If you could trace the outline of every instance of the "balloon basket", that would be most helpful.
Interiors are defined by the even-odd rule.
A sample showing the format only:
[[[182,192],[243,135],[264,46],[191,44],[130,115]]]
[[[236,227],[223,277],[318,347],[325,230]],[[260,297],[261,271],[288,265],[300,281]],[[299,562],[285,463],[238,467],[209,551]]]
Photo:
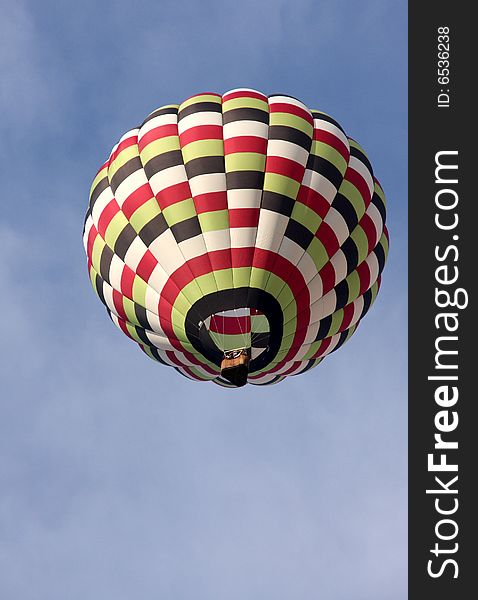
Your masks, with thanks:
[[[221,364],[221,376],[237,387],[243,387],[247,382],[249,362],[249,356],[246,350],[241,350],[239,351],[235,351],[225,352],[224,358]]]

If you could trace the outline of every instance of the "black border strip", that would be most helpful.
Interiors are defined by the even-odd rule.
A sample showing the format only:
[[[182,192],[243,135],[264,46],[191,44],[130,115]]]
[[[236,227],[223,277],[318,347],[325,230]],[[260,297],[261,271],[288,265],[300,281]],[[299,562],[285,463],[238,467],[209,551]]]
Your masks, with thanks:
[[[476,293],[475,207],[477,200],[473,189],[474,171],[473,85],[475,78],[473,17],[464,3],[452,3],[439,0],[433,3],[409,2],[409,442],[409,600],[464,600],[472,597],[475,586],[475,540],[477,496],[476,473],[477,444],[476,394],[473,378],[476,367],[474,338],[477,327],[474,308]],[[445,290],[453,298],[457,289],[465,290],[469,299],[467,308],[438,307],[436,293]],[[436,320],[439,313],[455,313],[459,324],[455,332],[447,331],[444,318]],[[458,400],[451,406],[440,405],[440,386],[443,396],[458,391]],[[455,193],[459,199],[456,209],[442,210],[436,202],[452,200]],[[441,355],[441,362],[447,366],[437,368],[437,344],[458,354]],[[444,439],[458,444],[457,448],[437,449],[437,433]],[[440,229],[436,221],[451,223],[456,213],[459,222],[453,229]],[[458,166],[457,170],[443,169],[436,174],[437,161]],[[447,432],[439,431],[445,422],[453,423],[458,418],[456,427]],[[436,279],[449,279],[457,272],[459,277],[455,283],[441,283]],[[447,467],[439,472],[432,466],[446,459]],[[449,470],[447,465],[457,465],[457,471]],[[446,304],[446,297],[443,293],[439,299]],[[461,304],[466,296],[459,294]]]

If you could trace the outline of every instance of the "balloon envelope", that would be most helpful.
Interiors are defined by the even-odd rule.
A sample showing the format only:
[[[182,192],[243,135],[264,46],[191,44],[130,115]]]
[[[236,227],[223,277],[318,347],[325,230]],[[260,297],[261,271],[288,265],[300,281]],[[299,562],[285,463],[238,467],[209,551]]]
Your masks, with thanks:
[[[384,195],[362,148],[328,114],[308,108],[297,99],[283,95],[266,96],[256,90],[240,89],[221,95],[210,93],[198,94],[181,103],[160,107],[118,141],[93,181],[85,223],[84,241],[92,284],[114,323],[152,358],[195,380],[211,380],[223,386],[241,385],[221,371],[225,357],[234,361],[242,351],[244,383],[271,384],[308,370],[349,339],[375,299],[388,250]]]

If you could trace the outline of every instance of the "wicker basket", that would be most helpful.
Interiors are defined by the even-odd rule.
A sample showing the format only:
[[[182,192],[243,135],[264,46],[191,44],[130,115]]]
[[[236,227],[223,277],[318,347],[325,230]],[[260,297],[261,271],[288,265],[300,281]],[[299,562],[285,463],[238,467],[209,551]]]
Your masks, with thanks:
[[[226,352],[221,364],[221,375],[226,379],[237,387],[241,387],[247,383],[248,368],[250,357],[246,349],[231,351]]]

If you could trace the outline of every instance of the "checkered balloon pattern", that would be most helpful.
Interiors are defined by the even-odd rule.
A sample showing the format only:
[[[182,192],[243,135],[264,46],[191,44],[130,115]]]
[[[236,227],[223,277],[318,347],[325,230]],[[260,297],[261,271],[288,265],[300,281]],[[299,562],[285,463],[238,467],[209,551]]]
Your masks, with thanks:
[[[248,384],[269,385],[311,369],[350,338],[377,295],[388,249],[384,193],[362,148],[328,114],[307,108],[301,101],[286,95],[267,96],[252,89],[236,89],[224,94],[206,93],[193,96],[178,105],[166,105],[152,112],[140,126],[127,132],[114,147],[93,181],[84,229],[84,240],[91,283],[113,322],[151,358],[173,368],[186,377],[233,387],[220,373],[224,351],[247,347],[250,357]]]

